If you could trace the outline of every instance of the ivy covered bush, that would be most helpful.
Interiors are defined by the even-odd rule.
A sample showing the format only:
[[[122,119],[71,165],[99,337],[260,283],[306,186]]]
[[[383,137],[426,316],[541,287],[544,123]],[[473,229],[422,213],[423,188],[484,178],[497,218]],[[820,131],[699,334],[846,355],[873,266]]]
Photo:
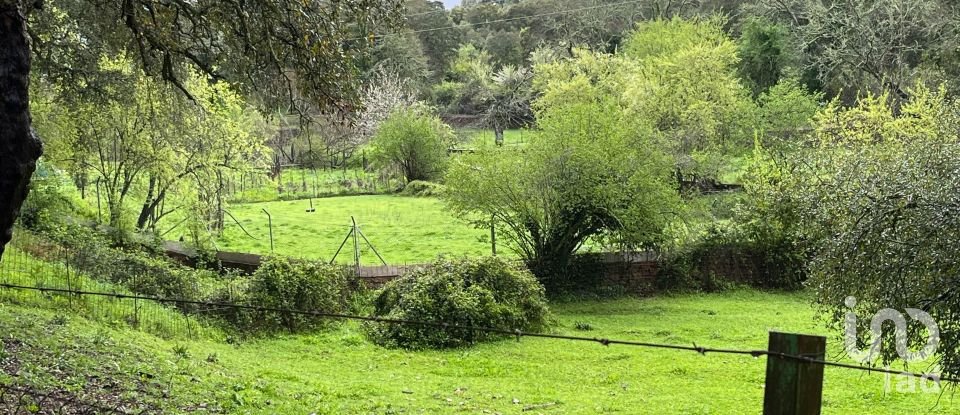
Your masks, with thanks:
[[[286,309],[330,313],[341,313],[348,309],[350,291],[347,268],[314,261],[306,261],[280,257],[269,257],[264,261],[253,275],[246,293],[249,303],[266,308]],[[280,328],[293,332],[313,330],[322,327],[329,319],[299,314],[276,312],[262,312],[254,318],[249,320],[252,329],[265,329]]]
[[[387,284],[375,299],[375,317],[442,323],[461,326],[490,327],[512,330],[541,331],[546,327],[549,315],[544,288],[529,271],[495,257],[473,259],[440,259],[425,267],[416,269]],[[366,326],[368,337],[379,345],[412,349],[461,347],[497,337],[489,333],[459,328],[404,324],[371,323]]]

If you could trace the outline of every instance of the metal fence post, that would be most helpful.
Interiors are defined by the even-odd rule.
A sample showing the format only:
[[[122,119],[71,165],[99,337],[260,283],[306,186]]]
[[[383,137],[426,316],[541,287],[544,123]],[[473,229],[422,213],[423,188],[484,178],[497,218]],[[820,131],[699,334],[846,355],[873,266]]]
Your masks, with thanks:
[[[824,365],[816,363],[806,362],[800,359],[785,357],[777,354],[807,357],[812,359],[821,360],[825,359],[826,337],[816,336],[770,332],[767,362],[763,415],[816,415],[821,413]]]

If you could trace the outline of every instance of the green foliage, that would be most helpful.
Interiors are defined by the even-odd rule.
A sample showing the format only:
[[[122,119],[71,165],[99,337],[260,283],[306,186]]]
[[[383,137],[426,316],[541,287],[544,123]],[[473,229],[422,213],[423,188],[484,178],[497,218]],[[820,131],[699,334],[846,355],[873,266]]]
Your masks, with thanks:
[[[749,90],[742,85],[736,72],[739,61],[736,44],[723,32],[721,18],[699,21],[675,18],[639,24],[626,43],[624,56],[633,61],[633,68],[622,77],[623,96],[629,114],[649,123],[661,138],[662,144],[675,155],[677,171],[684,180],[715,179],[732,156],[737,156],[749,148],[756,123],[756,108],[750,97]]]
[[[384,121],[371,142],[374,162],[384,167],[393,166],[399,168],[406,181],[422,180],[427,181],[441,178],[447,166],[447,150],[452,145],[454,138],[453,130],[437,117],[421,107],[398,109]]]
[[[402,192],[404,195],[421,197],[432,196],[440,196],[444,190],[444,186],[436,183],[418,180],[407,183]]]
[[[714,18],[703,20],[689,20],[675,17],[671,19],[659,19],[638,23],[636,29],[630,36],[623,49],[625,55],[635,59],[642,60],[662,58],[668,58],[681,51],[701,49],[726,48],[731,45],[730,40],[723,31],[722,27],[724,22],[719,18]]]
[[[432,75],[428,63],[428,58],[425,54],[420,41],[415,34],[410,32],[383,37],[371,51],[371,58],[375,63],[375,67],[385,69],[398,75],[402,79],[408,80],[416,88],[421,90],[421,86]]]
[[[562,271],[575,251],[589,239],[601,237],[615,238],[633,246],[656,243],[667,220],[666,214],[677,204],[677,195],[671,183],[670,160],[652,142],[650,133],[624,115],[614,100],[581,76],[572,80],[552,85],[544,98],[547,104],[538,114],[539,130],[534,132],[529,144],[522,151],[487,146],[457,159],[447,177],[447,192],[443,195],[452,210],[481,228],[488,228],[493,222],[499,233],[547,286],[554,287],[563,284]],[[564,101],[552,99],[561,91],[572,91]]]
[[[167,85],[162,84],[133,68],[129,60],[121,58],[101,62],[101,70],[115,72],[125,80],[111,85],[112,94],[100,99],[84,100],[69,96],[41,77],[37,82],[40,100],[33,110],[37,113],[37,128],[42,131],[52,161],[68,173],[81,192],[92,193],[94,185],[102,196],[107,224],[121,237],[133,231],[156,230],[157,222],[175,211],[189,219],[185,227],[194,231],[190,242],[202,247],[209,241],[209,234],[219,232],[223,225],[221,209],[224,203],[223,175],[236,170],[245,170],[258,161],[265,151],[263,136],[254,133],[259,116],[225,83],[212,83],[192,72],[183,82],[192,90],[192,102]]]
[[[795,63],[797,57],[793,56],[790,41],[789,29],[785,26],[755,17],[750,17],[741,25],[741,35],[737,43],[740,60],[739,71],[742,78],[752,91],[754,96],[758,96],[780,82]]]
[[[58,228],[64,226],[70,220],[86,219],[94,215],[84,209],[85,203],[66,190],[72,188],[66,183],[67,179],[63,177],[63,173],[41,159],[30,183],[30,192],[21,209],[18,220],[20,225],[28,229],[39,232],[53,231]]]
[[[346,267],[311,261],[295,260],[279,257],[268,257],[260,266],[252,277],[248,291],[249,302],[261,307],[330,313],[341,313],[345,311],[348,303],[349,289]],[[251,322],[251,329],[271,330],[278,327],[294,332],[315,330],[330,322],[330,319],[299,314],[261,311]]]
[[[375,302],[375,316],[383,318],[431,322],[456,325],[500,328],[508,330],[539,331],[546,327],[549,314],[543,288],[530,273],[496,257],[451,260],[440,259],[425,267],[416,269],[389,283],[381,290]],[[461,347],[498,337],[492,334],[465,329],[433,326],[372,323],[367,326],[367,335],[375,342],[382,345],[416,349]]]
[[[748,225],[714,224],[707,228],[706,232],[695,239],[668,250],[661,260],[656,282],[657,289],[669,291],[674,290],[720,291],[730,289],[740,285],[747,285],[760,288],[797,290],[801,288],[806,278],[806,258],[803,250],[796,245],[794,240],[780,234],[772,233],[769,227],[759,226],[754,222],[748,222]]]
[[[796,0],[780,2],[761,2],[757,4],[758,12],[784,23],[793,37],[792,42],[803,47],[805,63],[817,77],[830,97],[841,97],[848,106],[855,104],[857,98],[869,93],[877,95],[884,94],[897,101],[908,101],[910,86],[922,78],[936,82],[952,81],[955,69],[957,40],[955,6],[952,2],[937,0],[882,1],[863,0],[841,1]]]
[[[94,230],[76,226],[70,226],[57,233],[55,240],[66,248],[69,265],[99,281],[117,284],[125,287],[136,294],[166,298],[194,300],[202,299],[206,286],[214,283],[216,275],[209,271],[202,271],[174,265],[168,261],[133,245],[123,248],[112,248],[103,235]],[[187,310],[193,309],[191,305],[177,305]]]
[[[813,129],[813,119],[820,108],[820,101],[824,98],[821,93],[810,93],[795,80],[784,78],[758,97],[759,113],[759,128],[765,139],[764,145],[779,148],[784,142],[796,139]]]
[[[936,355],[946,376],[960,373],[959,337],[953,327],[960,309],[954,290],[960,266],[956,242],[960,231],[957,212],[960,186],[956,172],[960,169],[960,138],[955,131],[960,112],[957,102],[946,99],[944,90],[929,90],[919,85],[911,91],[911,100],[900,103],[886,96],[866,96],[853,108],[843,108],[833,103],[818,114],[816,132],[803,147],[783,159],[774,159],[786,168],[769,175],[768,182],[777,183],[777,198],[769,201],[786,200],[786,209],[767,204],[768,210],[783,218],[772,222],[779,225],[796,224],[783,230],[809,245],[814,258],[809,266],[811,286],[817,287],[817,302],[837,326],[844,324],[847,296],[856,297],[857,303],[853,311],[862,316],[872,315],[882,308],[923,308],[941,325],[940,344]],[[897,357],[892,330],[885,330],[880,353],[884,364]],[[919,349],[927,339],[923,326],[912,324],[908,326],[907,345]],[[870,341],[865,321],[857,339],[864,345]]]

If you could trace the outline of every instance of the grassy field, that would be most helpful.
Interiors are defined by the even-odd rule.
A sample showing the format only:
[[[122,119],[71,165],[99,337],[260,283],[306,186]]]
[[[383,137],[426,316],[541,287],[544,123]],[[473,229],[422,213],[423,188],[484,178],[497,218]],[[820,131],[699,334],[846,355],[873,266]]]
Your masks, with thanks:
[[[311,197],[325,197],[343,195],[391,193],[403,185],[399,179],[389,179],[381,178],[379,173],[365,171],[359,168],[335,169],[320,169],[288,168],[283,170],[282,176],[276,180],[272,180],[265,174],[258,176],[256,180],[248,178],[242,190],[237,183],[239,177],[232,177],[227,189],[232,192],[229,198],[232,202],[258,202],[303,199]]]
[[[100,374],[155,398],[168,410],[202,405],[240,414],[444,413],[643,414],[760,414],[763,392],[765,359],[617,346],[546,339],[504,340],[467,349],[444,351],[410,351],[386,349],[367,343],[358,324],[345,323],[325,333],[228,344],[211,340],[163,339],[122,328],[101,326],[79,317],[65,317],[54,312],[0,302],[0,332],[4,341],[5,380],[80,391],[96,390],[103,377],[79,376],[80,372]],[[714,347],[764,348],[768,329],[823,334],[805,295],[740,291],[718,294],[553,304],[558,333]],[[885,394],[885,376],[828,367],[825,377],[824,414],[956,413],[960,403],[950,394],[896,392],[897,379],[892,379],[893,391]],[[827,352],[835,359],[840,348],[832,337]],[[576,331],[577,322],[591,325],[593,331]],[[49,374],[50,365],[59,369],[60,377]],[[18,377],[11,377],[10,367],[19,367]]]
[[[488,231],[475,229],[443,209],[441,201],[431,198],[420,198],[386,195],[326,198],[312,200],[316,212],[308,213],[309,204],[306,200],[243,204],[229,208],[230,212],[255,239],[250,238],[229,218],[223,237],[217,242],[220,250],[266,253],[270,252],[268,220],[262,209],[269,211],[273,218],[275,253],[297,257],[330,260],[350,230],[351,214],[355,218],[362,232],[389,264],[418,263],[432,260],[440,254],[481,256],[490,252]],[[380,262],[361,238],[363,248],[361,262],[371,266]],[[352,239],[337,259],[341,262],[352,262]]]
[[[474,146],[482,142],[494,143],[494,134],[493,130],[481,129],[460,129],[458,135],[462,141],[461,146]],[[504,130],[504,146],[523,146],[528,142],[533,134],[533,132],[521,129]]]

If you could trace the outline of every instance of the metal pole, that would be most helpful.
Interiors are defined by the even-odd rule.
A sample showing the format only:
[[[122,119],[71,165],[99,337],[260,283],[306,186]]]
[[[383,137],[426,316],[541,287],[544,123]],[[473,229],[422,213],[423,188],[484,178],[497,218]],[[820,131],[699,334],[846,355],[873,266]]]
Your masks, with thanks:
[[[496,246],[496,235],[495,230],[494,219],[495,218],[491,217],[490,230],[492,255],[495,256],[497,255]]]
[[[360,252],[359,247],[357,226],[355,220],[353,216],[351,216],[352,225],[353,227],[354,251],[355,263],[356,275],[360,277]]]
[[[337,257],[345,245],[352,235],[354,231],[353,227],[351,229],[346,236],[337,250],[330,262],[331,266],[334,263]]]
[[[270,245],[271,253],[275,252],[274,251],[274,241],[272,229],[272,217],[270,213],[264,208],[262,208],[262,210],[268,217],[269,236],[270,240]]]
[[[381,261],[384,266],[388,265],[380,254],[377,250],[362,232],[357,227],[357,231],[359,234],[371,249]]]

